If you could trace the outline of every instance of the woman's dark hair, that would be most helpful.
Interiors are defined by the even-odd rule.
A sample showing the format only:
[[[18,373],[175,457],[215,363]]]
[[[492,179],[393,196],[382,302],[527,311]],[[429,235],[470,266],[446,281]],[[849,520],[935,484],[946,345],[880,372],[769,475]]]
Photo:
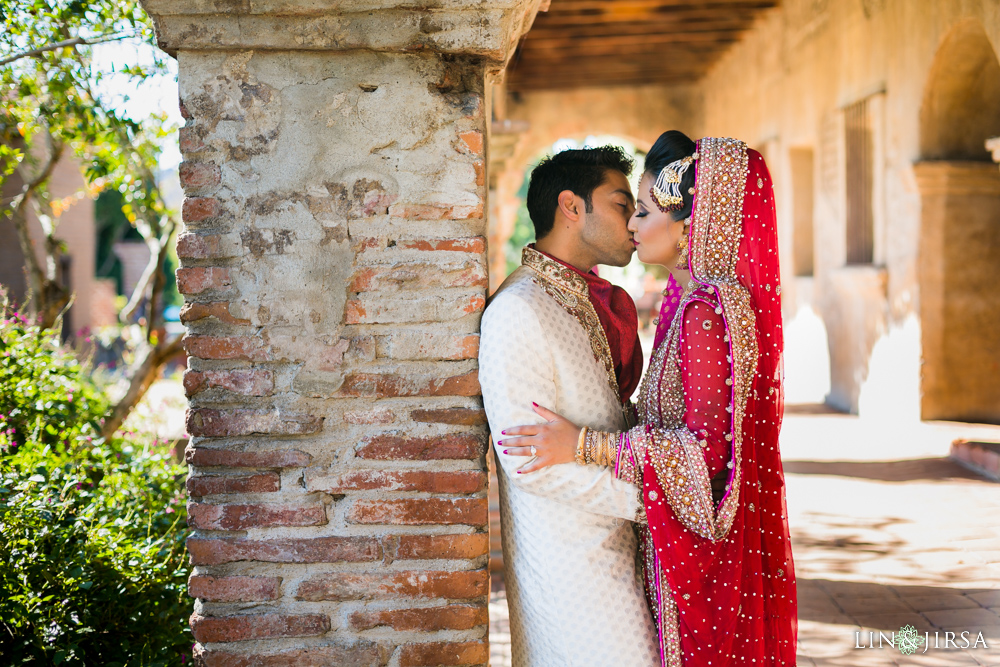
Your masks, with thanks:
[[[683,133],[676,130],[671,130],[661,134],[646,155],[644,166],[644,173],[651,173],[655,179],[663,168],[673,162],[694,154],[696,150],[696,143]],[[679,210],[670,212],[673,219],[679,221],[691,216],[693,196],[689,191],[695,184],[695,165],[691,165],[681,178],[680,190],[683,200],[683,207]]]
[[[614,146],[598,147],[564,151],[543,159],[532,171],[527,196],[526,205],[536,233],[536,239],[541,239],[552,230],[558,203],[558,197],[561,192],[568,190],[584,199],[587,213],[593,210],[592,195],[594,190],[605,182],[609,170],[619,171],[628,178],[634,165],[633,161],[621,148]]]

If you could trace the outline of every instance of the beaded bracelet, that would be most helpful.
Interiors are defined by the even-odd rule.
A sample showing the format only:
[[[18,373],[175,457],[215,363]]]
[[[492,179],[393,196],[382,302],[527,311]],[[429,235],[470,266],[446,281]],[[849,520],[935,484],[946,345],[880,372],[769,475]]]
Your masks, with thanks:
[[[585,465],[587,464],[585,452],[585,445],[589,428],[584,425],[581,430],[578,440],[575,457],[576,462],[581,465]]]

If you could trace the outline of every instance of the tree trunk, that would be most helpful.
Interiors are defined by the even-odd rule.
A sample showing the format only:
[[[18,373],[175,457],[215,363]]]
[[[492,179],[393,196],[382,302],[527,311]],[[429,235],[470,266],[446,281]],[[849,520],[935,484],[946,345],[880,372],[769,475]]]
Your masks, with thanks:
[[[144,354],[133,367],[129,387],[125,395],[112,410],[102,425],[102,435],[106,440],[112,437],[145,394],[156,379],[162,366],[172,357],[182,350],[182,339],[179,337],[169,343],[162,338],[155,347],[147,345]]]
[[[47,234],[44,245],[45,255],[45,267],[39,262],[31,237],[27,212],[38,190],[49,178],[63,151],[62,145],[53,143],[49,138],[50,148],[46,161],[38,173],[32,177],[26,178],[22,191],[12,202],[9,215],[15,227],[25,264],[25,271],[31,295],[28,305],[29,311],[38,316],[40,326],[45,330],[55,327],[61,313],[70,302],[70,292],[61,284],[59,273],[59,245],[51,234]]]

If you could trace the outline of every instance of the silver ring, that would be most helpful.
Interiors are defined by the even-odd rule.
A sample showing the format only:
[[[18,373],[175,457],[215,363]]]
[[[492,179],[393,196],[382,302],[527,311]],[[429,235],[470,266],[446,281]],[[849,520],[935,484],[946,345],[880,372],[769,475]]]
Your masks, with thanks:
[[[533,444],[530,448],[530,452],[532,457],[536,456],[536,448]]]

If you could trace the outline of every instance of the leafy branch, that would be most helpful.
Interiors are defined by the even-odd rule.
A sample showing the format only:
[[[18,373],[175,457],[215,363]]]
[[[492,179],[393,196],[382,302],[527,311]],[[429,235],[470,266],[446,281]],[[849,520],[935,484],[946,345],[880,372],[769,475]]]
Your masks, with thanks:
[[[162,325],[167,256],[180,223],[178,212],[168,208],[154,178],[159,156],[158,141],[170,131],[162,114],[136,121],[124,116],[116,106],[96,92],[108,76],[126,76],[135,86],[166,69],[160,53],[149,66],[136,63],[101,65],[94,58],[93,45],[134,38],[153,46],[154,38],[145,13],[136,0],[16,0],[0,3],[0,53],[13,54],[0,59],[0,184],[17,172],[22,188],[2,211],[15,223],[32,297],[27,306],[44,330],[54,327],[72,298],[60,273],[63,243],[57,237],[61,205],[50,197],[49,182],[58,160],[71,156],[84,165],[88,195],[110,187],[121,193],[123,211],[150,249],[150,261],[120,317],[124,324],[140,323],[144,329],[143,342],[130,373],[129,389],[104,422],[103,436],[111,437],[156,378],[165,362],[179,351],[179,340],[168,340]],[[40,224],[44,237],[37,248],[31,236],[29,211]]]
[[[93,45],[137,37],[135,32],[106,35],[94,38],[88,38],[78,37],[46,45],[41,47],[20,52],[4,58],[0,58],[0,67],[17,61],[26,58],[40,55],[47,52],[69,47],[88,45]]]

